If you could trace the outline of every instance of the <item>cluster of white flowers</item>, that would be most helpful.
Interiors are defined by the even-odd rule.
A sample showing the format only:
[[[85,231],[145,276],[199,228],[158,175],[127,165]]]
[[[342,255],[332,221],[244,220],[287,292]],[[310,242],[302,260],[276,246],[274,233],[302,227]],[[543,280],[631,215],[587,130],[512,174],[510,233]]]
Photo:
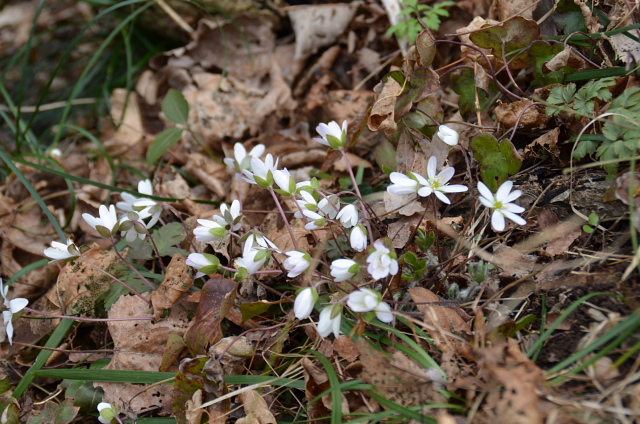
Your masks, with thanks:
[[[269,190],[277,202],[276,193],[290,198],[298,209],[293,216],[304,221],[306,230],[317,230],[333,224],[344,229],[353,252],[364,252],[368,250],[368,254],[333,260],[330,265],[330,273],[333,282],[340,283],[358,276],[358,282],[365,278],[374,281],[398,274],[399,268],[397,257],[388,239],[374,240],[367,230],[366,210],[362,210],[361,199],[353,203],[346,203],[337,195],[323,192],[317,180],[297,182],[286,168],[278,169],[279,159],[269,154],[262,160],[266,147],[260,144],[248,151],[241,143],[235,143],[232,157],[224,158],[224,163],[231,168],[240,184],[244,181]],[[213,243],[229,237],[235,238],[242,247],[242,255],[233,259],[234,268],[223,266],[216,255],[205,253],[191,253],[185,263],[197,270],[196,278],[215,273],[222,269],[237,273],[241,278],[258,273],[272,261],[274,251],[287,257],[282,263],[289,279],[317,272],[311,253],[299,249],[294,239],[296,249],[283,252],[263,234],[256,230],[244,231],[242,224],[242,208],[239,200],[234,200],[230,205],[220,204],[220,213],[210,219],[197,219],[198,225],[193,231],[196,242]],[[161,206],[146,196],[154,195],[151,180],[142,180],[138,185],[139,198],[124,192],[116,207],[126,213],[118,218],[114,205],[99,207],[99,217],[83,214],[84,220],[104,238],[113,238],[118,232],[129,241],[145,237],[146,230],[154,226],[160,218]],[[388,323],[394,321],[390,305],[383,301],[380,293],[368,287],[361,287],[348,294],[342,299],[322,307],[319,315],[318,332],[323,337],[333,334],[338,337],[345,307],[358,314],[365,314],[365,318],[377,317],[380,321]],[[387,188],[388,193],[395,196],[414,195],[427,197],[433,194],[443,203],[451,204],[448,194],[466,192],[467,186],[450,183],[455,173],[454,167],[446,167],[439,172],[436,157],[431,157],[427,164],[426,176],[411,172],[390,174],[391,185]],[[526,220],[516,214],[524,212],[524,207],[511,203],[522,195],[519,190],[512,191],[513,183],[507,180],[494,195],[484,183],[478,182],[479,202],[492,210],[491,223],[495,231],[505,230],[505,218],[525,226]],[[348,124],[345,120],[341,126],[335,122],[318,125],[316,130],[320,136],[314,140],[344,154],[348,143]],[[320,285],[328,276],[311,279],[313,286],[302,289],[295,298],[294,313],[298,319],[306,319],[311,315],[321,300],[318,291]],[[80,251],[70,239],[65,243],[55,242],[43,252],[54,261],[80,256]],[[6,288],[1,288],[7,310],[2,313],[10,342],[13,334],[11,316],[25,307],[28,302],[24,299],[6,300]],[[445,143],[454,147],[458,142],[458,132],[442,124],[435,136]],[[102,404],[102,411],[109,411],[110,404]],[[286,224],[290,224],[280,209]]]

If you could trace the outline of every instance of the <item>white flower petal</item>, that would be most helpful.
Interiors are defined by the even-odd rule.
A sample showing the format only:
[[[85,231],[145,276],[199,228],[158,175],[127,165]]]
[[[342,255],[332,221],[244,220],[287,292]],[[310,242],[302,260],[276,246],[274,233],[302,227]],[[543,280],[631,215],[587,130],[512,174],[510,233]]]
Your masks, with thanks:
[[[492,226],[495,231],[504,231],[505,227],[505,220],[503,214],[499,211],[495,210],[492,214],[491,220]]]

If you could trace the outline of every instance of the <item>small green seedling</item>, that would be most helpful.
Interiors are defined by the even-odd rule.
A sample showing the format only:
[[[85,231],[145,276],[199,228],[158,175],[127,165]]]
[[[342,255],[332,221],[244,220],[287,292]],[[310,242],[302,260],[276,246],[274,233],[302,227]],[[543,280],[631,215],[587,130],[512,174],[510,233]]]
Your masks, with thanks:
[[[598,224],[600,220],[599,216],[595,213],[591,213],[588,218],[588,224],[583,225],[582,229],[587,233],[591,234],[595,231],[594,227]]]

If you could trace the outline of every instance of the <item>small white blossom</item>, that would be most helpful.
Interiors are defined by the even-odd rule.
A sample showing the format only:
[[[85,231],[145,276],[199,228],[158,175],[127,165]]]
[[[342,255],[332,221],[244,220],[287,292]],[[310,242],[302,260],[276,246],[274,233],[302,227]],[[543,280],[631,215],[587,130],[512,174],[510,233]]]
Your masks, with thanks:
[[[219,223],[212,220],[198,219],[197,222],[201,225],[192,230],[196,238],[196,241],[205,242],[215,241],[221,239],[227,235],[227,231],[225,227]]]
[[[300,320],[308,318],[313,311],[316,302],[318,298],[317,290],[311,287],[307,287],[298,293],[294,302],[294,311],[296,318]]]
[[[356,261],[349,259],[336,259],[331,264],[331,270],[330,272],[333,277],[335,282],[340,282],[345,281],[351,278],[359,272],[360,266]]]
[[[273,173],[273,177],[276,184],[278,185],[279,189],[275,189],[275,191],[282,195],[287,196],[292,196],[296,194],[297,190],[295,179],[291,176],[288,170],[285,168],[281,170],[275,170]]]
[[[320,123],[315,129],[322,138],[314,138],[314,140],[324,145],[329,146],[337,150],[343,149],[347,143],[347,136],[348,122],[344,120],[341,128],[336,121],[332,121],[328,124]]]
[[[242,216],[240,208],[240,204],[239,200],[234,200],[229,208],[226,204],[220,204],[220,211],[223,216],[214,215],[212,219],[222,226],[229,230],[233,231],[237,231],[242,227],[240,223]]]
[[[99,209],[99,214],[100,218],[97,218],[87,213],[82,214],[83,219],[103,237],[108,238],[114,235],[118,229],[120,223],[119,222],[114,205],[110,205],[109,209],[105,205],[101,205]]]
[[[265,236],[263,234],[256,231],[252,231],[243,237],[244,241],[243,252],[243,256],[247,256],[250,250],[256,249],[257,250],[265,250],[270,249],[275,251],[280,252],[277,246]]]
[[[261,144],[257,145],[250,151],[248,155],[245,148],[242,143],[235,143],[234,148],[234,158],[228,157],[224,159],[224,163],[228,166],[234,168],[236,173],[242,173],[242,170],[246,170],[250,169],[251,163],[251,158],[259,158],[265,151],[265,146]]]
[[[318,208],[327,218],[332,219],[336,218],[339,211],[339,206],[340,200],[338,196],[334,195],[330,195],[321,199],[318,203]]]
[[[365,250],[368,244],[367,231],[363,225],[359,224],[354,227],[351,231],[349,238],[351,247],[357,252],[361,252]]]
[[[10,344],[12,344],[13,332],[13,326],[12,321],[13,315],[24,309],[28,304],[28,300],[23,298],[16,298],[9,301],[7,297],[9,286],[4,286],[1,277],[0,280],[0,293],[4,300],[4,305],[7,310],[2,312],[5,329]]]
[[[438,131],[436,135],[445,143],[451,146],[457,145],[459,140],[459,134],[455,130],[451,128],[446,125],[440,125]]]
[[[376,280],[384,278],[390,275],[396,275],[399,269],[396,254],[389,249],[379,240],[374,243],[374,251],[370,254],[366,260],[369,265],[367,269],[369,273]]]
[[[326,307],[321,311],[318,324],[318,331],[322,337],[328,337],[332,332],[336,338],[340,336],[340,327],[342,315],[342,310],[343,308],[341,304],[333,304]]]
[[[362,313],[372,311],[377,308],[382,300],[382,297],[380,293],[370,288],[360,288],[359,290],[351,292],[348,296],[347,305],[355,312]]]
[[[264,162],[258,158],[252,157],[250,170],[244,169],[242,171],[244,180],[252,184],[256,184],[263,188],[270,188],[274,182],[273,173],[277,168],[279,158],[274,162],[273,156],[271,154],[267,154]]]
[[[66,244],[54,241],[51,242],[51,247],[44,249],[44,255],[54,260],[50,261],[53,262],[70,258],[76,257],[80,254],[77,247],[69,238]]]
[[[343,207],[337,215],[335,219],[339,219],[345,228],[350,228],[357,225],[359,219],[358,216],[358,210],[356,206],[352,204],[350,204]]]
[[[47,156],[57,161],[62,157],[62,151],[58,148],[54,148],[47,151]]]
[[[427,180],[419,174],[408,171],[408,175],[397,172],[392,172],[390,175],[390,179],[393,184],[389,185],[387,188],[387,193],[397,196],[409,194],[418,193],[422,186],[428,184]]]
[[[322,215],[318,213],[314,212],[310,210],[304,210],[303,212],[304,216],[310,221],[305,225],[305,229],[309,230],[313,230],[321,228],[325,226],[327,222],[326,218]]]
[[[240,258],[237,258],[235,262],[238,268],[244,268],[247,270],[249,275],[253,275],[262,268],[270,257],[270,253],[265,250],[257,249],[250,249],[247,254]]]
[[[481,195],[479,198],[480,202],[486,207],[494,210],[491,219],[492,226],[495,231],[503,231],[505,228],[505,217],[519,225],[526,225],[526,220],[515,214],[524,212],[525,208],[512,202],[520,197],[523,193],[519,190],[511,191],[513,187],[513,182],[508,180],[502,184],[494,195],[484,183],[478,181],[478,189]]]
[[[312,260],[311,256],[307,252],[299,251],[289,251],[284,253],[289,257],[284,261],[283,267],[289,271],[287,275],[288,277],[293,278],[303,273],[310,267]]]
[[[118,413],[114,406],[112,404],[104,402],[100,402],[97,407],[99,414],[98,420],[103,424],[107,424],[111,423]]]
[[[455,169],[451,167],[446,168],[436,175],[437,164],[437,160],[435,156],[433,156],[428,160],[427,173],[427,183],[418,192],[419,195],[425,197],[433,193],[444,203],[449,204],[452,202],[445,196],[445,193],[451,193],[464,192],[468,190],[468,187],[461,185],[447,185],[455,173]]]
[[[195,253],[191,253],[185,262],[187,266],[190,266],[198,270],[194,278],[199,278],[207,274],[212,274],[216,272],[221,262],[214,256],[216,255]]]
[[[378,305],[374,310],[376,312],[376,316],[381,322],[390,323],[393,321],[393,314],[389,311],[391,311],[391,307],[385,302],[381,301]]]

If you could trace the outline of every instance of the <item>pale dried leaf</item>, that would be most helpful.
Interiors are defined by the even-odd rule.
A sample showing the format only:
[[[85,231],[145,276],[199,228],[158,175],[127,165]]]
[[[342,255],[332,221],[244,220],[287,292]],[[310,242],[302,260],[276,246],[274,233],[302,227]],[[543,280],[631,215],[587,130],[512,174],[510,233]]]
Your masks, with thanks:
[[[377,96],[368,121],[368,128],[372,131],[382,130],[386,134],[394,134],[397,130],[397,125],[395,121],[395,116],[394,111],[397,98],[402,92],[402,88],[399,83],[390,77],[387,82],[383,83]]]
[[[177,253],[172,257],[171,261],[167,267],[164,279],[160,287],[152,293],[151,298],[154,311],[155,320],[159,320],[162,314],[176,303],[184,293],[188,292],[193,285],[193,279],[189,273],[189,268],[186,264],[186,257]]]

